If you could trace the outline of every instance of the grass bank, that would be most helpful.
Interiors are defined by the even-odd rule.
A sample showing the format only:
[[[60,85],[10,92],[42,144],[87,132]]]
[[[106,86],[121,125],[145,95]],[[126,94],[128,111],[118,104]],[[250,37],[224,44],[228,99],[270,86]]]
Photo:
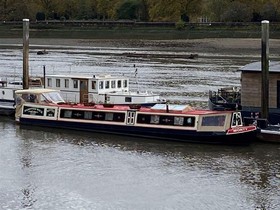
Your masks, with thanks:
[[[77,39],[142,39],[159,40],[193,39],[212,38],[259,38],[261,35],[261,28],[260,24],[188,24],[179,30],[175,25],[149,25],[141,24],[143,25],[127,24],[126,25],[120,24],[85,24],[82,22],[78,22],[78,24],[64,24],[60,22],[53,22],[51,23],[30,23],[30,37],[35,38],[54,38]],[[18,22],[19,23],[0,23],[0,38],[22,38],[22,23]],[[274,38],[276,39],[280,37],[280,27],[277,23],[270,26],[270,38]]]

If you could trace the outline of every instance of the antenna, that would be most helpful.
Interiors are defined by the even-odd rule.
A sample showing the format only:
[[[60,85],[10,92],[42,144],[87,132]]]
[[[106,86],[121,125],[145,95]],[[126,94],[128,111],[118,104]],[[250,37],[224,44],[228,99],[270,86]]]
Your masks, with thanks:
[[[139,91],[139,86],[138,79],[137,75],[138,77],[138,69],[137,69],[135,64],[134,63],[135,72],[135,76],[137,88],[137,91]]]

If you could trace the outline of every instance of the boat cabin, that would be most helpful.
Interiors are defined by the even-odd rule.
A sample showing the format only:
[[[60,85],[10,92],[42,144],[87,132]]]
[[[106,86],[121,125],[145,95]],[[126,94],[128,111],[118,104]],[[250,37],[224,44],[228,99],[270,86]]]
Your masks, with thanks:
[[[108,75],[96,75],[88,76],[54,75],[46,75],[45,78],[45,87],[52,89],[60,90],[63,98],[68,102],[81,103],[111,104],[125,105],[126,104],[140,104],[145,106],[149,106],[153,105],[157,103],[164,103],[167,101],[159,95],[151,92],[145,91],[129,91],[129,79],[125,77],[119,77]]]
[[[92,100],[97,101],[99,100],[98,95],[103,95],[103,99],[107,93],[112,92],[128,92],[129,88],[129,79],[121,77],[114,77],[110,75],[104,75],[96,76],[98,75],[86,76],[62,75],[47,75],[45,78],[46,89],[47,88],[60,90],[63,97],[66,101],[70,101],[79,103],[80,102],[91,102]]]
[[[261,111],[261,99],[262,83],[262,79],[261,62],[254,62],[246,65],[238,70],[241,71],[241,100],[242,110],[256,113]],[[280,113],[280,62],[270,61],[269,64],[269,103],[268,101],[269,107],[269,112]]]

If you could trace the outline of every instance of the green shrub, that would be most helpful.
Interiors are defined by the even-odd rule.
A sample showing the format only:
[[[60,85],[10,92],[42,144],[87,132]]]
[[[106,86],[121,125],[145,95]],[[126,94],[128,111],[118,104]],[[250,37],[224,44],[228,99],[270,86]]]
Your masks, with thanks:
[[[177,23],[176,21],[175,28],[178,30],[183,30],[185,27],[185,22],[181,20],[180,19]]]

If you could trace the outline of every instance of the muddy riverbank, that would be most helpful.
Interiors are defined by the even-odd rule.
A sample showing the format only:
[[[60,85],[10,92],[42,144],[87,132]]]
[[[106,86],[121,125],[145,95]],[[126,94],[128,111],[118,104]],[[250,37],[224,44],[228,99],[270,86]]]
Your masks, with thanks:
[[[131,40],[123,39],[110,40],[108,39],[46,39],[30,38],[30,47],[32,48],[40,46],[44,46],[46,48],[69,46],[95,48],[111,48],[109,47],[117,48],[144,49],[154,49],[161,50],[161,49],[173,51],[179,51],[205,53],[215,53],[222,54],[224,53],[237,55],[240,54],[255,54],[257,55],[261,53],[261,39],[248,39],[224,38],[202,39],[173,40],[153,40],[129,39]],[[0,39],[0,48],[13,47],[21,47],[22,43],[22,39]],[[272,56],[279,56],[280,39],[271,39],[269,44],[270,46],[270,52]]]
[[[129,40],[71,39],[38,39],[30,38],[30,74],[35,75],[42,76],[42,70],[45,65],[48,74],[101,74],[124,75],[130,78],[131,89],[144,89],[159,93],[166,98],[171,103],[189,103],[194,106],[207,108],[208,91],[228,86],[240,86],[240,75],[239,68],[251,62],[260,61],[261,49],[261,39],[206,39],[184,40]],[[1,77],[13,79],[15,74],[17,78],[21,78],[22,72],[22,39],[0,39]],[[270,42],[270,56],[272,60],[279,60],[280,40],[272,39]],[[46,49],[49,53],[45,55],[37,55],[38,50]],[[197,54],[198,58],[192,59],[187,57],[191,54]],[[137,78],[135,74],[136,67],[138,70]]]

